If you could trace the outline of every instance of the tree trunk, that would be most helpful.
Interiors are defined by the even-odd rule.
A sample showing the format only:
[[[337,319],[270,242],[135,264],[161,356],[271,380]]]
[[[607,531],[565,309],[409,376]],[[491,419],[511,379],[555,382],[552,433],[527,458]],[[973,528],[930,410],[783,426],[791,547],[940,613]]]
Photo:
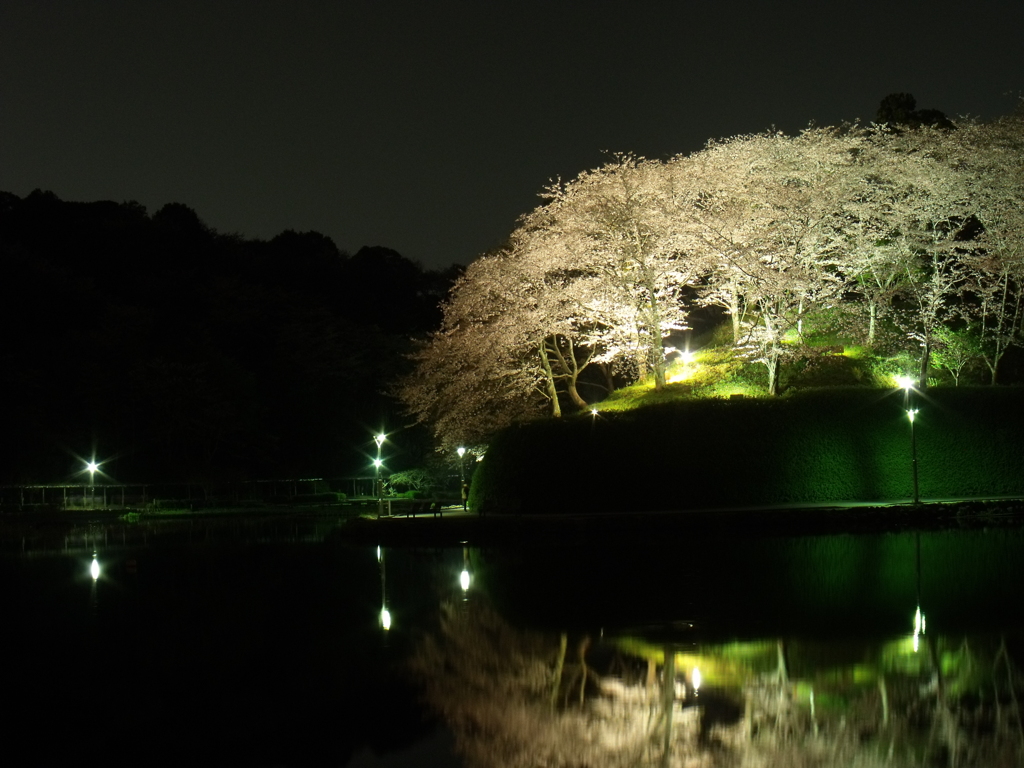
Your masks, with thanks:
[[[550,700],[550,707],[553,712],[556,707],[558,694],[561,684],[565,658],[567,647],[567,634],[563,631],[560,636],[560,646],[559,653],[553,678]]]
[[[675,647],[670,644],[665,646],[665,660],[662,685],[662,707],[664,723],[663,746],[661,766],[665,768],[670,765],[671,750],[673,731],[673,718],[675,694]]]
[[[733,285],[730,285],[729,311],[731,316],[733,333],[733,345],[738,344],[740,339],[740,314],[738,293]]]
[[[552,416],[557,417],[561,417],[561,411],[553,373],[548,356],[545,339],[540,345],[539,350],[546,381],[547,392],[552,404]]]
[[[920,368],[918,385],[918,389],[923,390],[927,388],[928,374],[930,367],[930,341],[926,340],[922,345],[921,363]]]
[[[780,361],[778,352],[774,347],[768,351],[766,358],[766,365],[768,372],[768,395],[775,396],[779,394],[779,373]]]
[[[581,410],[589,410],[590,406],[580,395],[577,388],[577,382],[578,374],[574,373],[569,378],[567,382],[567,391],[573,403]]]
[[[869,322],[867,338],[867,342],[869,346],[873,345],[876,333],[877,311],[877,302],[872,299],[868,299],[868,306]]]
[[[659,303],[656,296],[653,280],[648,276],[644,283],[649,295],[649,314],[648,323],[651,336],[650,353],[655,382],[655,390],[659,391],[663,389],[666,383],[665,356],[661,328],[661,315]]]

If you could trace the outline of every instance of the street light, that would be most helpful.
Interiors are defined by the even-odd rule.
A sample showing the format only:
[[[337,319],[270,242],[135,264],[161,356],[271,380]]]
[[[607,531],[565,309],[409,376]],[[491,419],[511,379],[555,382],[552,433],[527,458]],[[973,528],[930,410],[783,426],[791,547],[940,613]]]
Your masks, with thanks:
[[[915,408],[908,408],[907,413],[910,425],[913,483],[913,505],[919,504],[919,491],[918,464],[916,446],[915,417],[919,410]]]
[[[89,473],[90,501],[90,507],[94,507],[95,496],[94,483],[95,474],[99,467],[99,464],[93,459],[87,463],[86,469]]]
[[[382,491],[380,475],[380,470],[382,465],[381,452],[382,445],[387,436],[381,433],[374,436],[377,450],[377,455],[373,462],[375,470],[375,491],[378,503],[378,519],[382,514],[383,505],[382,500]]]
[[[464,484],[465,480],[464,469],[464,463],[463,459],[466,453],[466,448],[461,446],[457,449],[457,453],[459,457],[460,483]]]
[[[913,504],[917,505],[919,501],[919,489],[918,466],[916,446],[915,418],[920,409],[913,407],[912,393],[914,389],[914,381],[907,376],[900,376],[895,379],[904,392],[904,409],[908,417],[910,428],[912,463],[913,491]]]

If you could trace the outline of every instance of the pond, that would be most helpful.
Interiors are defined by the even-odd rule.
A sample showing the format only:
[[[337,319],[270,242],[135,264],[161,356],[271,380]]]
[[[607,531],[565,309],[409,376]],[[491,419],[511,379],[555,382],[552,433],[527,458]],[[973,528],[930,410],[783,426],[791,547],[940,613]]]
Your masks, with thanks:
[[[6,694],[14,705],[4,724],[28,746],[28,763],[66,762],[377,766],[430,765],[1019,765],[1024,754],[1019,599],[1024,581],[1024,534],[1016,528],[855,536],[662,538],[649,544],[603,542],[505,547],[379,547],[348,542],[334,521],[266,521],[96,525],[45,536],[7,537],[2,562]]]

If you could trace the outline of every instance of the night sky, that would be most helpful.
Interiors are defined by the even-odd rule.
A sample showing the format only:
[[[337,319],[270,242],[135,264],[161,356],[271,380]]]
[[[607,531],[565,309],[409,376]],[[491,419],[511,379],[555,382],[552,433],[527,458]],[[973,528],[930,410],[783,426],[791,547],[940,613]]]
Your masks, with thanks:
[[[1011,112],[1024,85],[1024,2],[1009,2],[737,2],[289,2],[6,0],[0,6],[0,189],[23,196],[40,187],[68,200],[137,200],[153,212],[167,202],[184,202],[217,231],[267,239],[286,229],[321,231],[350,253],[365,245],[385,245],[430,268],[464,262],[501,243],[547,182],[601,164],[603,151],[628,151],[655,158],[699,149],[707,139],[777,127],[787,131],[859,118],[869,122],[885,94],[903,91],[915,94],[919,107],[988,118]]]

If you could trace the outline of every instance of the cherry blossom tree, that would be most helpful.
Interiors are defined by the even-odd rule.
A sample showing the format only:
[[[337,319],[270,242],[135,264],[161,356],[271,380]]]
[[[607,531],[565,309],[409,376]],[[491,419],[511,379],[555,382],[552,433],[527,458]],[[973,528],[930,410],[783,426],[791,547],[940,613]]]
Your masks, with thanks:
[[[972,215],[983,230],[977,239],[976,248],[967,260],[968,273],[967,288],[976,300],[973,313],[983,359],[990,372],[992,385],[996,383],[1000,361],[1010,346],[1021,343],[1024,323],[1024,112],[988,124],[970,125],[963,129],[958,162],[967,174]]]
[[[544,375],[537,352],[539,342],[527,327],[509,321],[510,313],[518,310],[525,286],[516,280],[507,253],[485,256],[473,263],[452,289],[452,296],[445,306],[442,328],[413,354],[414,370],[399,385],[397,393],[417,420],[431,424],[441,446],[482,443],[493,432],[519,419],[542,414]]]
[[[398,394],[418,420],[431,424],[443,446],[483,443],[492,432],[513,422],[542,415],[545,403],[551,416],[561,416],[560,393],[563,389],[578,408],[588,407],[577,388],[580,375],[593,359],[595,350],[584,343],[576,303],[570,299],[573,275],[544,264],[537,254],[542,251],[532,233],[521,231],[515,233],[506,249],[475,261],[455,286],[445,307],[442,328],[414,354],[415,369],[398,388]]]
[[[624,155],[594,171],[585,172],[571,182],[554,185],[547,190],[548,203],[524,218],[525,226],[544,232],[544,255],[548,262],[577,275],[572,287],[581,316],[586,318],[589,331],[584,343],[597,352],[595,361],[635,366],[640,374],[651,374],[657,390],[665,385],[665,336],[686,327],[687,308],[682,295],[685,287],[694,283],[704,267],[683,250],[676,207],[678,199],[662,163]]]
[[[506,248],[471,264],[445,304],[443,327],[416,354],[416,372],[399,387],[401,396],[418,419],[432,422],[443,444],[479,441],[504,424],[545,413],[560,417],[563,400],[586,409],[578,384],[590,364],[651,378],[656,389],[665,386],[665,337],[686,327],[692,298],[724,308],[731,318],[734,342],[767,368],[769,393],[778,393],[782,361],[802,352],[804,319],[839,305],[862,306],[868,344],[875,343],[883,318],[902,330],[904,342],[919,352],[919,385],[926,385],[933,349],[951,350],[951,330],[970,326],[995,382],[999,362],[1010,345],[1020,343],[1024,313],[1024,119],[1019,116],[991,123],[891,128],[884,126],[809,129],[793,137],[771,132],[712,142],[702,151],[660,162],[624,154],[543,192],[544,203],[522,217]]]
[[[837,212],[836,195],[842,186],[836,183],[849,166],[857,137],[834,129],[816,129],[794,137],[770,134],[740,137],[711,145],[694,161],[680,162],[682,174],[691,176],[686,211],[688,243],[692,249],[702,248],[717,262],[704,300],[722,305],[733,315],[736,325],[741,305],[752,311],[746,324],[746,339],[757,351],[757,360],[767,367],[769,393],[779,392],[779,366],[788,349],[784,345],[789,332],[800,330],[802,321],[812,309],[825,308],[841,296],[845,285],[834,251],[832,222]]]
[[[965,236],[972,210],[966,177],[959,169],[958,135],[938,128],[919,128],[912,131],[893,133],[879,131],[871,140],[880,150],[876,173],[887,166],[894,191],[886,194],[883,202],[876,205],[876,215],[881,218],[890,257],[900,270],[899,309],[896,318],[910,342],[916,344],[919,351],[918,386],[927,387],[932,348],[938,343],[938,331],[961,317],[961,297],[968,274],[965,259],[974,246]]]

